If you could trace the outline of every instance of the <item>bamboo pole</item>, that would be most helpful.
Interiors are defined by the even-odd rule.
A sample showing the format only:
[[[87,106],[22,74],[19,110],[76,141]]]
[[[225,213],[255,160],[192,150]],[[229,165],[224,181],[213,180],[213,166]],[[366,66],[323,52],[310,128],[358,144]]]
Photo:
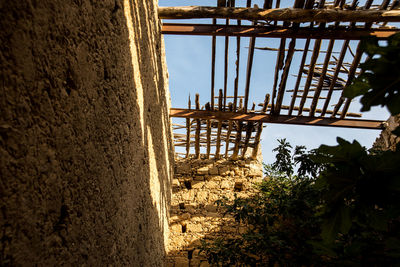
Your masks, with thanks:
[[[248,8],[216,7],[196,6],[184,6],[180,7],[158,7],[159,19],[189,19],[210,18],[250,20],[252,21],[259,20],[271,21],[306,22],[400,22],[400,10],[352,10],[330,9],[309,9],[309,10],[298,8],[284,8],[270,9]]]

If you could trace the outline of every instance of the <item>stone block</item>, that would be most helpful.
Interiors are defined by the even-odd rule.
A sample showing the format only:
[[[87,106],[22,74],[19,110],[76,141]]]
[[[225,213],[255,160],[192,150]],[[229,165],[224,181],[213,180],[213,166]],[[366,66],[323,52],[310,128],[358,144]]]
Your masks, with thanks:
[[[209,204],[207,205],[205,205],[206,212],[207,211],[212,212],[216,212],[218,209],[217,205]]]
[[[229,174],[230,170],[228,166],[221,166],[219,169],[219,174],[223,176],[225,176]]]
[[[205,179],[203,175],[196,175],[194,178],[195,181],[204,181]]]
[[[199,191],[198,193],[197,191],[196,200],[199,202],[203,202],[203,203],[207,201],[209,193],[206,191]]]
[[[194,193],[193,190],[189,190],[185,192],[182,195],[182,199],[185,201],[193,201],[194,197]]]
[[[197,182],[192,182],[192,188],[195,189],[199,189],[203,188],[204,184],[204,182],[202,181],[195,181]]]
[[[187,225],[187,228],[188,232],[203,232],[203,229],[201,224],[193,224],[191,223]]]
[[[212,175],[218,175],[219,173],[218,167],[214,166],[209,169],[209,174]]]
[[[190,164],[185,162],[186,163],[180,162],[176,164],[176,173],[179,174],[191,174],[191,168]]]
[[[209,171],[209,168],[207,167],[202,167],[197,169],[197,174],[202,175],[207,175]]]
[[[231,184],[230,181],[226,180],[223,180],[221,183],[221,189],[233,189]]]
[[[209,181],[205,183],[205,188],[210,189],[215,189],[220,188],[220,185],[217,183],[213,181]]]

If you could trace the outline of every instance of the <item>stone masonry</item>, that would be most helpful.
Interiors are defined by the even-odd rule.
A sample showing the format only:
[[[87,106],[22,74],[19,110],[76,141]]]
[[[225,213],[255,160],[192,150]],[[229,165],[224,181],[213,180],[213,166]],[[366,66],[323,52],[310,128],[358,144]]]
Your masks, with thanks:
[[[234,235],[245,232],[245,228],[237,225],[232,217],[223,216],[223,209],[214,202],[225,197],[233,201],[235,193],[238,197],[248,197],[255,191],[254,184],[262,181],[263,171],[262,160],[255,160],[247,159],[234,161],[225,159],[177,159],[175,163],[175,174],[172,187],[173,192],[170,215],[170,236],[167,254],[166,266],[175,267],[182,266],[209,266],[206,258],[199,251],[200,240],[203,238],[210,240],[223,235]]]

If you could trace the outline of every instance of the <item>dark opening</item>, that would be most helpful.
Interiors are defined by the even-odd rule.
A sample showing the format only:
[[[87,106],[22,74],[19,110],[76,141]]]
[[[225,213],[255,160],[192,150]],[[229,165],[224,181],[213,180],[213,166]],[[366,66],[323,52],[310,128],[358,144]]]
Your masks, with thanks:
[[[243,183],[241,182],[235,182],[234,191],[239,192],[237,191],[242,191],[243,189]]]
[[[179,203],[179,208],[181,209],[185,209],[185,204],[183,203]]]
[[[190,180],[185,180],[184,183],[185,187],[190,190],[191,188],[192,190],[192,184]]]
[[[193,256],[193,250],[188,250],[188,259],[191,260]]]
[[[186,233],[187,227],[186,225],[182,225],[182,233]]]

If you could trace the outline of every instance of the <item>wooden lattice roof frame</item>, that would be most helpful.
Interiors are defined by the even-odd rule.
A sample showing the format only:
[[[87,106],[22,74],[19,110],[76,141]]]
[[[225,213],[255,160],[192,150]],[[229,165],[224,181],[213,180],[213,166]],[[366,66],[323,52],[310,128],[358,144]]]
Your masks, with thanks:
[[[162,34],[197,35],[212,36],[211,92],[210,101],[201,108],[198,95],[196,95],[195,110],[191,109],[190,98],[188,109],[171,108],[170,116],[186,118],[186,125],[174,125],[175,129],[186,128],[186,134],[175,134],[175,146],[186,146],[186,158],[190,153],[190,147],[193,145],[195,157],[200,157],[200,145],[206,146],[205,157],[211,157],[211,146],[215,146],[215,157],[225,156],[237,159],[241,148],[241,156],[245,155],[248,147],[253,147],[252,158],[257,156],[263,123],[276,123],[374,129],[382,129],[383,121],[359,119],[362,115],[348,112],[351,100],[340,97],[333,110],[327,110],[333,93],[339,90],[343,93],[356,75],[363,53],[359,42],[355,52],[351,64],[345,68],[343,62],[351,40],[360,40],[365,37],[374,36],[380,39],[386,39],[400,30],[396,27],[384,27],[387,22],[400,22],[399,0],[384,0],[377,5],[373,5],[374,0],[366,0],[363,6],[357,7],[358,1],[354,0],[349,6],[344,0],[337,0],[327,5],[324,0],[317,2],[313,0],[295,0],[293,8],[279,8],[279,0],[275,2],[276,9],[272,9],[273,0],[265,0],[263,8],[251,7],[251,0],[247,0],[246,7],[235,7],[235,0],[218,0],[217,7],[159,7],[159,17],[165,19],[212,18],[213,24],[162,23]],[[267,94],[264,102],[258,105],[263,108],[257,111],[249,106],[250,81],[256,38],[280,38],[280,44],[277,55],[273,85],[272,96]],[[237,64],[234,88],[234,96],[227,96],[227,62],[228,54],[227,39],[225,44],[224,89],[219,91],[219,96],[215,97],[215,80],[216,36],[237,37],[237,63],[240,58],[240,41],[242,37],[250,37],[246,74],[245,91],[244,97],[238,95],[239,64]],[[300,50],[295,46],[298,38],[306,40],[297,78],[290,105],[286,106],[282,104],[294,52]],[[317,66],[316,62],[321,50],[321,40],[329,40],[322,66]],[[335,40],[344,40],[339,56],[331,57]],[[347,71],[347,79],[339,82],[339,74],[344,67]],[[327,73],[333,57],[335,62],[333,74]],[[304,73],[306,80],[304,90],[298,89]],[[226,19],[226,24],[216,24],[216,18]],[[323,108],[317,109],[317,102],[325,99]],[[251,20],[253,25],[242,25],[241,20]],[[221,153],[220,149],[222,141],[225,141],[225,153]],[[308,52],[312,53],[309,64],[305,65]],[[321,90],[327,90],[327,97],[321,97]],[[237,25],[230,25],[229,19],[237,20]],[[312,98],[311,104],[306,106],[306,98]],[[227,105],[227,98],[233,98],[231,105]],[[294,106],[297,98],[301,99],[299,106]],[[310,47],[310,40],[314,40],[314,47]],[[281,110],[287,110],[287,114],[281,114]],[[284,49],[288,40],[288,48]],[[313,80],[318,83],[312,85]],[[218,98],[218,105],[214,102]]]

